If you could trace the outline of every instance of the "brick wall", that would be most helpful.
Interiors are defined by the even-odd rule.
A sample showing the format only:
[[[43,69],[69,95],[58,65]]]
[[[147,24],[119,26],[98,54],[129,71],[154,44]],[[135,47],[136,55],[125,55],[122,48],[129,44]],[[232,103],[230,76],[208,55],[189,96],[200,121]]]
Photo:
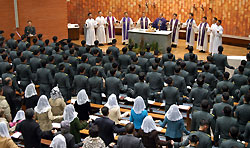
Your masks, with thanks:
[[[114,16],[118,19],[121,19],[124,11],[128,11],[130,17],[136,22],[140,16],[142,11],[146,12],[148,17],[152,20],[156,19],[159,15],[160,12],[163,12],[166,19],[170,20],[173,13],[177,13],[179,19],[183,22],[187,20],[189,12],[193,12],[196,21],[198,24],[203,16],[208,16],[208,21],[211,26],[212,17],[216,16],[218,18],[223,20],[222,24],[224,28],[224,33],[227,34],[241,36],[246,36],[250,35],[250,0],[70,0],[68,3],[68,21],[71,23],[77,23],[83,25],[87,17],[87,12],[92,12],[96,18],[98,10],[104,11],[105,16],[107,15],[108,11],[112,11]],[[204,11],[200,8],[203,4]],[[146,1],[148,4],[148,10],[146,7]],[[194,4],[196,9],[193,8]]]
[[[33,24],[36,28],[37,33],[40,33],[44,34],[44,39],[48,39],[47,38],[51,39],[53,35],[57,35],[59,39],[63,39],[68,37],[67,24],[67,4],[66,0],[18,0],[18,4],[19,22],[20,28],[17,29],[20,34],[24,34],[24,29],[27,24],[27,20],[32,20]],[[16,31],[15,25],[14,6],[14,0],[1,0],[0,5],[0,17],[1,21],[0,25],[0,29],[5,30],[5,34],[3,35],[9,38],[9,34]]]

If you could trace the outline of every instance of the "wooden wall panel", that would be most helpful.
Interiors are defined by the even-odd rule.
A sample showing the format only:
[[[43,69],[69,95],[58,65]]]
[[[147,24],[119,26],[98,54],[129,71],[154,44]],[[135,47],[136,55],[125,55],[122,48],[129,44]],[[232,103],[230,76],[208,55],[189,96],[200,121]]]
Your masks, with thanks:
[[[179,18],[183,23],[187,20],[189,11],[194,13],[194,17],[197,23],[200,23],[202,16],[208,16],[208,21],[211,26],[212,17],[216,17],[222,20],[222,24],[224,28],[224,33],[226,34],[240,36],[246,36],[250,35],[250,0],[70,0],[68,3],[68,19],[69,23],[79,23],[82,27],[87,17],[87,12],[92,12],[95,18],[97,15],[97,13],[100,9],[106,17],[108,11],[112,11],[115,17],[120,20],[122,17],[124,12],[127,11],[129,15],[133,20],[133,21],[137,21],[140,16],[142,11],[145,11],[148,17],[152,20],[156,19],[159,15],[160,12],[164,13],[164,17],[169,20],[170,20],[173,13],[177,13]],[[200,8],[203,4],[204,11]],[[148,10],[146,7],[146,2],[148,5]],[[195,5],[195,8],[192,7]]]

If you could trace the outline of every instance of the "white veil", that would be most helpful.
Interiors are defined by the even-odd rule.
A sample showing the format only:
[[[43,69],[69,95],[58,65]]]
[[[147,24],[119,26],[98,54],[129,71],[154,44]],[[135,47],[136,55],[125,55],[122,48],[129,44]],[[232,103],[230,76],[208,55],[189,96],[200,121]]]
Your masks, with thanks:
[[[42,95],[39,99],[37,105],[34,109],[34,111],[38,113],[39,114],[47,112],[50,108],[51,110],[51,107],[46,96],[44,95]]]
[[[77,116],[78,114],[79,113],[75,112],[75,109],[73,105],[71,104],[70,104],[65,107],[63,115],[64,121],[72,122]]]
[[[87,103],[85,102],[90,102],[90,101],[87,94],[86,93],[85,89],[83,89],[80,91],[79,92],[77,95],[77,104],[80,105]]]
[[[168,120],[173,121],[177,121],[181,119],[183,119],[183,117],[179,110],[178,106],[174,104],[172,105],[171,105],[169,109],[166,113],[165,116],[166,116]]]
[[[37,95],[37,94],[34,83],[30,83],[26,88],[25,91],[25,95],[24,93],[25,98],[29,98],[35,95]]]
[[[145,133],[149,133],[154,130],[156,130],[156,128],[157,128],[155,123],[152,117],[153,116],[148,116],[144,118],[141,128]]]
[[[135,113],[137,114],[141,114],[144,109],[146,108],[145,103],[142,97],[140,96],[139,96],[135,99],[133,107]]]

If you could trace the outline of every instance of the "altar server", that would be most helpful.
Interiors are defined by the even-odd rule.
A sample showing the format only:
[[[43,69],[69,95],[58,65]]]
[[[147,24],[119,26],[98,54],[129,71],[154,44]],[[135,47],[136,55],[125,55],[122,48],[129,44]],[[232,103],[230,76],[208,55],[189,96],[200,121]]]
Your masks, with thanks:
[[[128,18],[128,13],[126,12],[124,12],[124,16],[120,22],[120,23],[122,26],[122,39],[123,45],[124,45],[128,43],[128,30],[130,30],[133,24],[133,22],[131,18],[129,16]]]
[[[218,47],[221,46],[222,46],[222,42],[223,28],[221,25],[222,21],[220,20],[218,20],[216,24],[215,32],[214,45],[212,51],[212,55],[216,53],[218,53]]]
[[[212,24],[210,28],[209,27],[210,36],[210,40],[209,53],[212,54],[212,50],[213,50],[215,44],[213,43],[215,43],[214,38],[215,40],[215,31],[216,33],[215,28],[217,27],[216,22],[217,22],[217,18],[215,16],[212,21]]]
[[[115,24],[117,21],[117,19],[116,18],[112,16],[112,12],[109,12],[107,17],[105,18],[107,25],[106,29],[107,37],[107,42],[110,46],[112,44],[112,40],[115,39]]]
[[[138,19],[140,20],[137,21],[137,25],[140,26],[141,29],[148,29],[149,25],[150,23],[151,25],[151,22],[149,18],[145,16],[145,12],[142,12],[142,17]]]
[[[158,17],[155,21],[154,21],[152,26],[157,29],[162,30],[167,30],[166,24],[167,22],[165,18],[163,17],[163,13],[160,13],[159,19]]]
[[[86,44],[89,46],[93,46],[94,44],[95,39],[96,41],[95,32],[95,28],[96,28],[98,24],[92,17],[92,13],[88,13],[88,18],[85,23],[86,29],[87,29],[86,32],[87,36],[86,34]]]
[[[100,47],[101,46],[105,43],[106,43],[105,29],[106,21],[104,17],[103,18],[102,13],[100,10],[98,13],[98,17],[96,19],[97,24],[98,22],[98,26],[96,32],[96,38],[99,42]]]
[[[186,45],[187,45],[186,49],[188,49],[189,46],[194,46],[195,38],[195,31],[197,27],[195,20],[193,18],[193,13],[189,13],[189,19],[184,23],[183,24],[182,28],[183,26],[183,28],[186,27]]]
[[[172,38],[171,43],[172,41],[172,47],[176,48],[178,43],[179,36],[180,24],[181,24],[179,20],[177,19],[177,15],[175,12],[173,15],[173,20],[172,18],[169,24],[170,31],[172,31]]]
[[[208,43],[208,34],[209,24],[207,22],[207,18],[205,15],[202,19],[202,23],[199,24],[198,29],[197,47],[197,48],[199,51],[200,52],[205,53],[207,49]]]

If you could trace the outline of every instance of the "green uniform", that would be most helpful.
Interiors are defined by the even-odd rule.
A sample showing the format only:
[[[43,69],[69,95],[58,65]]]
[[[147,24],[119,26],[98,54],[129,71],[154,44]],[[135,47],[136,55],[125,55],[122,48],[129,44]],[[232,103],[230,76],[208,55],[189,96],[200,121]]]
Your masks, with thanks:
[[[134,97],[141,96],[143,99],[145,103],[146,107],[148,107],[148,100],[150,96],[150,88],[148,84],[143,82],[137,82],[139,83],[135,83],[134,88]]]
[[[242,104],[244,105],[237,106],[236,111],[235,109],[236,116],[238,120],[240,132],[244,132],[246,124],[248,123],[249,120],[250,122],[250,115],[249,117],[250,113],[250,104]]]
[[[223,86],[227,86],[229,89],[229,94],[232,95],[233,95],[234,85],[233,83],[227,80],[223,80],[223,81],[218,82],[216,87],[217,91],[216,93],[219,94],[223,93],[222,92],[222,90]]]
[[[133,73],[130,73],[126,74],[123,80],[123,83],[128,86],[128,88],[132,89],[133,91],[134,89],[134,87],[135,83],[139,82],[139,78],[138,75],[137,75]]]
[[[210,126],[213,132],[214,131],[215,125],[215,123],[213,119],[213,115],[209,114],[208,112],[202,111],[195,111],[194,113],[193,111],[192,118],[191,127],[191,131],[195,131],[199,130],[199,127],[200,121],[205,120],[207,120],[209,123],[209,127],[206,132],[208,134],[210,134]]]
[[[137,65],[141,66],[142,70],[142,72],[147,72],[148,68],[147,65],[148,67],[148,59],[143,57],[138,57],[138,64]]]
[[[71,88],[68,74],[67,74],[63,72],[59,72],[55,74],[55,79],[54,77],[55,81],[54,80],[55,84],[54,83],[55,87],[57,84],[63,96],[65,101],[69,100],[70,98],[71,100]]]
[[[150,90],[151,94],[150,96],[150,100],[154,100],[155,99],[156,101],[160,101],[160,95],[157,93],[161,91],[164,85],[163,80],[162,74],[161,74],[157,72],[148,72],[146,76],[146,82],[149,83]]]
[[[241,144],[243,143],[236,141],[238,140],[233,139],[229,139],[229,140],[222,141],[221,146],[220,144],[220,148],[229,148],[234,146],[238,148],[245,148],[244,144]]]
[[[192,135],[196,135],[199,139],[199,143],[197,147],[198,148],[212,148],[212,142],[210,137],[211,136],[206,133],[201,131],[196,131],[194,132],[190,132],[192,133],[188,136],[191,137]],[[184,141],[179,143],[175,142],[174,145],[175,148],[179,148],[180,147],[189,145],[189,141],[188,138]]]
[[[218,119],[216,118],[220,117],[224,115],[223,110],[225,106],[229,106],[232,110],[233,108],[230,104],[223,102],[219,103],[214,104],[212,114],[213,114],[215,119]]]
[[[107,48],[110,49],[112,53],[112,54],[116,61],[117,61],[120,54],[119,48],[118,48],[114,46],[111,46]]]
[[[85,75],[89,77],[90,75],[90,71],[91,65],[87,63],[81,63],[77,65],[77,73],[79,74],[80,73],[79,69],[81,68],[79,67],[84,67],[85,69]]]
[[[200,104],[202,101],[203,100],[209,100],[209,94],[208,90],[200,87],[195,87],[197,88],[192,88],[192,89],[189,95],[189,99],[188,102],[192,102],[193,104],[193,111],[196,110],[200,110]]]
[[[198,72],[197,71],[197,64],[195,62],[187,61],[186,62],[186,66],[185,70],[190,73],[189,74],[188,78],[191,83],[194,83],[194,81],[197,76]]]
[[[121,80],[113,76],[106,78],[105,84],[106,94],[107,97],[111,95],[111,94],[115,94],[117,97],[118,100],[119,96],[119,95],[121,91],[125,91],[125,89],[123,85],[122,84]]]
[[[50,97],[50,92],[52,88],[54,83],[53,84],[53,80],[50,70],[47,68],[39,68],[37,71],[37,82],[40,86],[40,95],[46,95],[49,99]]]
[[[230,139],[229,132],[231,127],[235,126],[237,127],[238,125],[237,120],[235,118],[226,116],[221,116],[223,117],[219,117],[216,121],[215,131],[214,136],[214,140],[215,142],[219,142],[220,145],[222,141],[226,139]]]
[[[164,65],[163,71],[166,76],[170,76],[174,75],[174,71],[175,69],[176,63],[172,61],[171,61],[164,62],[164,63],[163,67]]]
[[[164,87],[161,93],[161,97],[165,102],[165,111],[167,111],[172,104],[176,104],[180,102],[179,101],[180,97],[178,88],[171,86],[166,86],[168,87]]]
[[[220,71],[224,73],[225,71],[225,67],[229,68],[233,68],[233,67],[229,65],[227,60],[227,56],[222,54],[214,54],[213,56],[213,60],[215,64],[218,68]]]
[[[88,77],[84,75],[80,74],[79,75],[75,75],[74,78],[72,86],[72,89],[74,89],[76,94],[78,94],[79,91],[83,89],[85,89],[87,92],[88,90],[87,91],[88,87],[87,89],[88,81]]]
[[[180,97],[184,96],[182,95],[187,95],[188,93],[185,81],[185,79],[179,75],[173,75],[172,74],[171,79],[172,77],[174,84],[172,85],[178,88],[180,93]]]
[[[33,79],[31,70],[30,66],[23,63],[21,64],[19,64],[16,69],[18,80],[20,80],[20,86],[23,91],[25,90],[26,86],[30,84]]]
[[[129,55],[125,54],[121,55],[118,57],[118,63],[122,71],[127,72],[127,68],[131,63],[131,59]]]
[[[102,93],[104,89],[103,86],[103,82],[102,78],[97,76],[92,76],[94,77],[90,77],[88,80],[88,90],[90,91],[91,97],[91,102],[94,103],[98,104],[102,104],[102,100],[101,93]]]
[[[247,81],[248,77],[242,74],[237,74],[233,75],[231,79],[229,80],[234,83],[235,89],[240,89],[241,86],[246,85],[247,85],[248,81],[248,79]]]

